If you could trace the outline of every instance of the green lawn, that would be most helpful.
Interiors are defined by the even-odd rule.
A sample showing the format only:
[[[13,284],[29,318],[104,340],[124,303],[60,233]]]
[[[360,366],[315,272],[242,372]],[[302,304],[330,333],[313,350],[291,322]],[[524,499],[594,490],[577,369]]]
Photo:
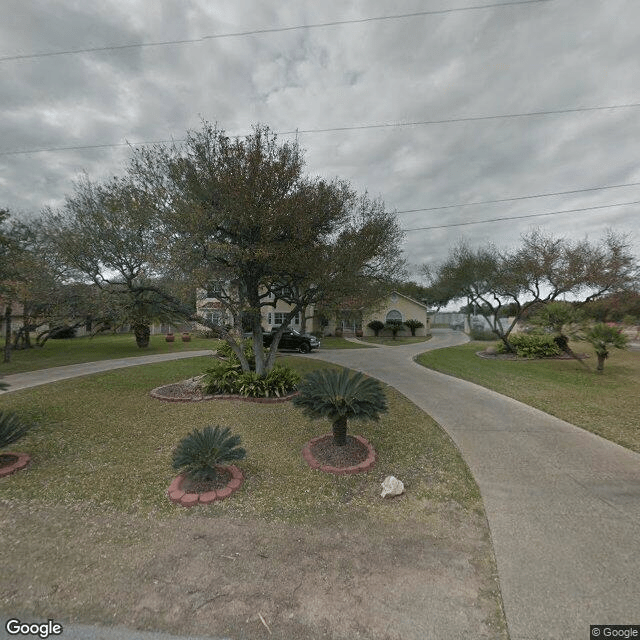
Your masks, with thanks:
[[[590,347],[583,343],[572,344],[573,351],[591,353],[585,367],[574,360],[513,361],[482,359],[475,354],[486,348],[487,342],[472,342],[465,345],[427,352],[418,356],[418,362],[429,368],[477,383],[533,406],[640,453],[640,352],[612,350],[602,375],[595,372],[596,360]]]
[[[190,342],[182,342],[180,335],[176,335],[176,340],[172,343],[166,342],[164,335],[151,336],[148,348],[137,348],[133,334],[110,334],[92,337],[81,337],[63,340],[48,340],[42,348],[36,347],[31,349],[11,351],[11,363],[0,363],[0,375],[4,375],[72,364],[110,359],[159,354],[191,350],[215,349],[220,341],[193,337]]]
[[[227,426],[241,436],[248,458],[239,464],[246,474],[245,485],[233,498],[201,513],[280,519],[290,522],[309,523],[345,516],[384,521],[390,517],[400,521],[411,514],[430,514],[420,505],[455,501],[465,510],[482,513],[482,505],[476,484],[452,442],[431,418],[390,387],[386,389],[390,410],[378,423],[350,424],[349,433],[363,435],[374,445],[380,457],[372,473],[338,477],[311,470],[301,458],[301,448],[310,438],[331,430],[329,421],[311,421],[289,403],[272,405],[227,401],[184,403],[161,402],[148,396],[151,388],[198,374],[208,366],[209,358],[198,358],[129,368],[55,383],[2,395],[0,408],[13,410],[39,426],[10,449],[29,452],[33,460],[31,467],[0,483],[0,500],[67,505],[84,504],[83,509],[99,511],[105,509],[168,517],[188,517],[189,511],[171,504],[164,493],[176,473],[171,466],[171,454],[178,441],[192,430],[209,424]],[[399,472],[411,493],[391,510],[379,497],[381,478]],[[299,358],[281,358],[301,373],[329,364]]]
[[[405,336],[399,336],[394,340],[392,336],[383,336],[379,337],[363,337],[358,339],[375,345],[392,346],[399,346],[421,342],[429,340],[431,336],[422,337],[416,336],[417,337]]]
[[[180,335],[176,335],[176,340],[172,343],[166,342],[164,335],[151,336],[150,345],[143,349],[137,347],[133,334],[119,334],[77,338],[66,340],[50,340],[41,348],[36,347],[26,350],[11,351],[11,363],[0,363],[0,376],[47,368],[87,362],[128,357],[159,354],[190,350],[216,349],[220,341],[211,339],[198,338],[193,336],[190,342],[182,342]],[[343,338],[328,337],[321,339],[322,349],[368,348],[366,346],[347,341]]]
[[[345,338],[339,337],[320,337],[321,349],[348,349],[371,348],[366,345],[360,344],[346,340]]]

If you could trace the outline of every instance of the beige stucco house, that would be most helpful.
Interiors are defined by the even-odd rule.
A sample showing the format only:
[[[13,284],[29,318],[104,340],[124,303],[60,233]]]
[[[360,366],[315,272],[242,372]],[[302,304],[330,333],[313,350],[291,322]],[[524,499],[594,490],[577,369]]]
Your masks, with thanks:
[[[337,329],[341,330],[345,336],[352,336],[361,333],[365,336],[373,336],[375,332],[366,325],[376,319],[384,323],[388,320],[399,320],[403,322],[412,319],[420,321],[424,326],[416,330],[416,336],[424,336],[429,334],[430,322],[425,305],[401,293],[394,291],[369,307],[348,308],[348,304],[337,314],[318,311],[311,305],[304,310],[305,319],[300,312],[294,317],[289,325],[295,329],[325,335],[334,335]],[[198,314],[217,324],[231,324],[232,320],[227,314],[216,296],[216,290],[214,286],[206,292],[200,291],[197,303]],[[269,331],[279,326],[292,307],[281,299],[262,308],[263,328]],[[411,335],[410,330],[404,326],[398,335]],[[383,330],[380,335],[391,335],[390,331]]]

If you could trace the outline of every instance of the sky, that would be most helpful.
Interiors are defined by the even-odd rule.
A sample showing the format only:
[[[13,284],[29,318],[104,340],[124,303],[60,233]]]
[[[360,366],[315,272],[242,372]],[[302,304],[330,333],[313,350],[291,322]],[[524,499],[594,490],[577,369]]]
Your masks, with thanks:
[[[421,264],[436,265],[460,239],[475,247],[491,242],[504,249],[517,247],[521,235],[535,228],[563,237],[598,241],[609,227],[628,237],[636,254],[640,256],[640,204],[623,204],[640,201],[640,3],[636,0],[533,0],[516,2],[479,0],[302,0],[295,2],[180,0],[39,0],[2,0],[0,7],[0,208],[7,208],[17,217],[36,217],[44,207],[60,208],[83,172],[98,182],[123,172],[131,152],[128,145],[183,138],[187,130],[200,128],[203,119],[216,124],[230,135],[248,134],[256,123],[268,125],[284,141],[296,137],[304,153],[307,175],[348,180],[356,190],[382,199],[407,231],[402,250],[417,280]]]

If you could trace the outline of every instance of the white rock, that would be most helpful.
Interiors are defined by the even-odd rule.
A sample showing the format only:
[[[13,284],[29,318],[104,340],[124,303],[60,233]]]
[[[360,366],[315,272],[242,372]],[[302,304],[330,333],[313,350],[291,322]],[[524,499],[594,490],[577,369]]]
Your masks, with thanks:
[[[395,496],[404,493],[404,485],[402,481],[393,476],[387,476],[382,483],[382,489],[381,497],[391,496]]]

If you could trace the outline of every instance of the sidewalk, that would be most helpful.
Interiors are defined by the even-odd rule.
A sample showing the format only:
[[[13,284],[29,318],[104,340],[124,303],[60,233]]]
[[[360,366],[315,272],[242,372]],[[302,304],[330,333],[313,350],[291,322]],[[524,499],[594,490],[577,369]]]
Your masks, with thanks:
[[[435,330],[430,342],[398,347],[324,352],[310,356],[361,370],[395,387],[431,416],[449,433],[461,452],[479,486],[483,498],[491,532],[509,632],[512,640],[588,639],[590,624],[637,624],[640,599],[640,455],[526,405],[476,385],[423,368],[411,359],[423,351],[466,342],[466,337],[459,333]]]

